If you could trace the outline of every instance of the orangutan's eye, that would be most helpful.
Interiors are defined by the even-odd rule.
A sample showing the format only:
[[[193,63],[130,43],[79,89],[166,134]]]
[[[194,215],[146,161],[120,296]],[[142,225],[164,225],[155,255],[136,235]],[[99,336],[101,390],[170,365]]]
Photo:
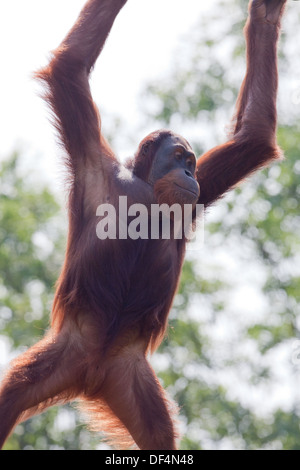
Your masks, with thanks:
[[[181,151],[179,151],[179,150],[175,152],[175,159],[180,161],[182,159],[182,155],[183,155]]]
[[[195,170],[195,162],[194,158],[190,158],[192,157],[186,159],[186,166],[190,172],[191,170],[192,174]]]

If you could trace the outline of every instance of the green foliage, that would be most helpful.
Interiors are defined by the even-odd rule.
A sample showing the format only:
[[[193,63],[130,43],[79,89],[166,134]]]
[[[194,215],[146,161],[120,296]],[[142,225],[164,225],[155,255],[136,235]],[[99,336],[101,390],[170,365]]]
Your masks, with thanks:
[[[3,162],[0,169],[0,339],[15,355],[38,340],[48,327],[55,282],[59,272],[63,257],[63,247],[65,243],[65,231],[62,224],[59,205],[49,190],[44,187],[31,188],[28,183],[28,175],[21,174],[18,154],[14,154],[11,158]],[[8,450],[35,449],[72,449],[89,448],[93,441],[88,432],[78,425],[74,410],[66,406],[59,411],[55,408],[18,426],[4,448]],[[9,337],[9,343],[5,340]]]
[[[300,286],[299,255],[300,231],[299,202],[299,173],[300,121],[293,109],[290,113],[283,113],[278,132],[278,141],[285,153],[285,160],[258,174],[224,199],[207,217],[204,249],[195,255],[194,261],[185,263],[180,290],[171,317],[171,331],[161,350],[157,365],[164,383],[181,406],[181,417],[185,427],[182,449],[218,448],[255,449],[298,449],[299,419],[295,374],[299,374],[300,364],[292,362],[293,343],[300,336],[299,307]],[[242,29],[248,2],[244,1],[221,2],[217,12],[209,12],[209,17],[202,19],[176,55],[173,69],[167,77],[149,85],[144,96],[146,111],[149,102],[149,115],[161,125],[173,127],[193,143],[194,148],[201,151],[214,140],[214,146],[226,137],[221,129],[233,113],[233,102],[243,75],[245,50]],[[289,52],[288,42],[294,40],[285,29],[281,44],[280,61],[285,78],[293,69],[295,60]],[[271,403],[272,398],[285,393],[287,398]],[[248,295],[241,300],[240,289]],[[259,398],[251,399],[252,389]],[[239,298],[238,308],[232,301]],[[290,17],[286,18],[287,24],[294,20]],[[287,386],[280,392],[283,382]]]
[[[24,346],[24,338],[28,339],[33,325],[28,325],[32,320],[38,335],[46,329],[48,320],[46,315],[49,311],[52,293],[51,289],[55,281],[55,277],[59,268],[56,257],[53,253],[58,241],[51,225],[59,207],[53,196],[47,189],[43,188],[35,190],[27,188],[25,176],[18,175],[18,155],[16,154],[10,159],[3,163],[0,172],[0,241],[0,286],[1,290],[0,301],[1,327],[13,340],[13,347]]]

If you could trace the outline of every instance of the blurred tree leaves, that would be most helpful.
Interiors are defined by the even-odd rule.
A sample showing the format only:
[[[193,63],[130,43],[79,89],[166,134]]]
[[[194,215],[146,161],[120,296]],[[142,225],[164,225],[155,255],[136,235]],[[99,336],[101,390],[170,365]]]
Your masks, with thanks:
[[[282,94],[279,98],[279,119],[278,139],[285,155],[285,159],[253,177],[227,196],[207,216],[204,248],[185,264],[179,293],[171,315],[172,329],[160,353],[168,358],[168,365],[159,357],[154,366],[161,367],[160,375],[182,407],[181,413],[185,426],[182,448],[250,448],[299,449],[299,362],[292,361],[293,345],[299,336],[300,256],[299,180],[300,116],[288,79],[293,76],[295,59],[291,53],[289,44],[296,39],[289,34],[300,13],[287,15],[280,47],[280,69],[282,80]],[[233,103],[245,69],[245,46],[242,33],[248,1],[217,2],[219,7],[202,19],[178,50],[170,74],[147,87],[143,96],[143,106],[147,115],[159,125],[170,127],[187,138],[200,153],[211,144],[215,145],[226,139],[224,128],[233,113]]]
[[[63,257],[63,250],[65,243],[65,231],[59,205],[49,190],[38,182],[34,188],[29,183],[29,174],[23,174],[20,169],[20,155],[16,153],[1,164],[0,171],[0,339],[1,351],[15,355],[21,352],[40,338],[48,327],[55,282],[59,273]],[[5,449],[76,449],[86,445],[87,434],[90,446],[92,439],[82,426],[77,425],[77,414],[69,407],[63,407],[59,412],[55,408],[18,426],[6,444]]]
[[[24,344],[24,337],[27,340],[32,330],[31,320],[37,329],[43,332],[48,323],[47,315],[51,307],[52,290],[59,267],[56,251],[60,242],[59,237],[59,229],[53,225],[54,216],[58,213],[59,206],[48,190],[44,188],[33,189],[28,187],[26,183],[26,176],[18,175],[18,161],[19,157],[16,153],[11,159],[3,162],[0,174],[0,277],[1,285],[0,308],[1,327],[6,331],[13,340],[14,349]]]

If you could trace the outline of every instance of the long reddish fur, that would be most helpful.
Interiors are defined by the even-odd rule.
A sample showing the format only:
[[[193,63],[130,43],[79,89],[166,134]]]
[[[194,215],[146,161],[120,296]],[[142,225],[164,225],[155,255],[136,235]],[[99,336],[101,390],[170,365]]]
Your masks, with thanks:
[[[51,107],[61,142],[66,151],[66,164],[69,171],[69,231],[65,261],[57,286],[53,307],[51,328],[43,339],[13,362],[4,379],[0,391],[0,446],[16,424],[50,406],[77,399],[91,420],[93,428],[107,431],[113,439],[114,444],[123,448],[135,444],[142,449],[175,449],[178,436],[175,425],[176,407],[167,396],[147,360],[147,354],[158,347],[166,332],[168,315],[178,285],[185,249],[185,240],[111,240],[99,241],[96,236],[96,207],[105,200],[116,204],[119,196],[126,193],[130,201],[150,204],[156,201],[156,193],[147,181],[156,152],[162,141],[173,133],[169,131],[156,131],[143,140],[135,157],[128,166],[132,173],[130,182],[121,180],[118,176],[121,166],[102,134],[100,116],[91,96],[88,78],[116,17],[127,0],[88,0],[77,22],[58,49],[53,52],[49,65],[37,73],[36,77],[46,85],[45,98]],[[257,23],[249,18],[245,31],[247,46],[247,73],[239,95],[232,131],[228,142],[211,150],[198,159],[196,175],[202,191],[198,202],[208,207],[239,182],[256,170],[279,158],[281,154],[276,142],[277,45],[279,34],[279,24]],[[157,188],[166,193],[173,183],[167,174],[167,179],[160,181]]]

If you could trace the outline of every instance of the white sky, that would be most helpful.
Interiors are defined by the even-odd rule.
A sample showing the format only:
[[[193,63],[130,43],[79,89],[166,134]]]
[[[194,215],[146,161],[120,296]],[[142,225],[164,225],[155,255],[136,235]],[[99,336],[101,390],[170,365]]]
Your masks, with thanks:
[[[49,51],[57,47],[77,17],[84,4],[84,0],[11,0],[7,2],[2,1],[0,7],[0,48],[1,53],[0,104],[0,158],[5,157],[17,148],[33,154],[37,165],[42,165],[41,158],[52,164],[54,172],[58,154],[52,128],[48,120],[48,114],[42,100],[37,96],[38,86],[31,78],[31,73],[46,63]],[[107,112],[119,114],[128,122],[137,120],[137,96],[147,79],[160,77],[164,70],[168,70],[172,55],[181,37],[194,25],[202,11],[212,7],[213,2],[194,0],[129,0],[118,17],[99,62],[92,76],[92,91],[95,102]]]

